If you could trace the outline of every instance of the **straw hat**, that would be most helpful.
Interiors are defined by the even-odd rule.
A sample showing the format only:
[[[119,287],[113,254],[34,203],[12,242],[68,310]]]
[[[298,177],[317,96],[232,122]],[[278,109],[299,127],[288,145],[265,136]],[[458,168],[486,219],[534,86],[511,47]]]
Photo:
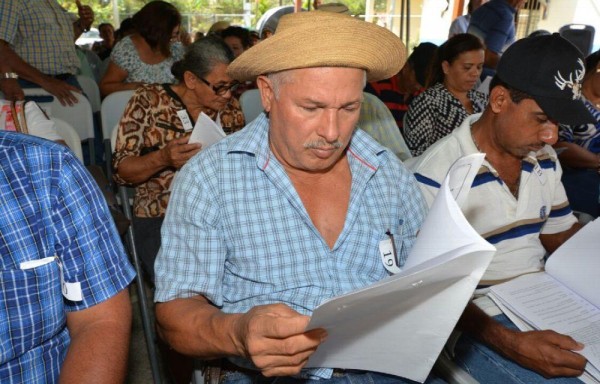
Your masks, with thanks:
[[[292,69],[316,67],[342,67],[361,68],[366,70],[368,81],[374,81],[389,78],[399,72],[406,60],[406,50],[400,39],[385,28],[342,14],[315,11],[290,14],[282,17],[275,34],[246,51],[232,62],[228,68],[228,73],[231,77],[240,81],[254,80],[258,75]]]

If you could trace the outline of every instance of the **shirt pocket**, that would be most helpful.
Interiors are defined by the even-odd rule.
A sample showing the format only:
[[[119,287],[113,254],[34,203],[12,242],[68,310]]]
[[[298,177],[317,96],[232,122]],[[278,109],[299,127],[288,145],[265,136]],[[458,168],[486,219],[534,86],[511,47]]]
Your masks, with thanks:
[[[54,261],[47,264],[25,270],[17,269],[0,271],[0,365],[40,345],[60,332],[66,326],[66,316],[63,303],[58,263]]]

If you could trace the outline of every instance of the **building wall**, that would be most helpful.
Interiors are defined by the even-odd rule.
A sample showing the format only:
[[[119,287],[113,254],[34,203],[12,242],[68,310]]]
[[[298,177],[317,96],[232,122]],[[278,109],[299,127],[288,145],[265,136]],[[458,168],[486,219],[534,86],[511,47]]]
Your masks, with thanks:
[[[549,4],[546,18],[539,21],[538,28],[547,30],[551,32],[557,32],[561,26],[571,23],[584,24],[595,26],[594,51],[600,49],[600,0],[549,0]]]

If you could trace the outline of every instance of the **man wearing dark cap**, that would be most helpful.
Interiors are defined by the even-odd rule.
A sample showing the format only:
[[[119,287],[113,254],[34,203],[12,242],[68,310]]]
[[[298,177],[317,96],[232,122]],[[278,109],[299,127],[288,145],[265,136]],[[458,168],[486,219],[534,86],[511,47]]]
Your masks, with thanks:
[[[366,81],[387,78],[398,72],[405,59],[405,47],[391,31],[346,15],[318,11],[283,15],[275,35],[241,54],[227,69],[230,76],[240,81],[256,80],[265,112],[241,131],[202,151],[182,168],[174,184],[162,232],[162,246],[156,262],[156,313],[161,335],[179,352],[206,360],[227,357],[218,370],[210,369],[210,381],[225,383],[275,383],[275,376],[295,376],[281,381],[301,383],[315,379],[340,382],[406,382],[401,378],[373,372],[328,367],[303,369],[308,359],[326,338],[325,329],[306,330],[313,309],[327,299],[374,282],[389,275],[382,261],[379,246],[381,241],[393,240],[402,265],[425,215],[425,203],[415,179],[393,154],[356,127]],[[318,39],[305,39],[317,29],[322,33]]]
[[[555,152],[551,146],[557,139],[558,124],[580,124],[590,120],[591,116],[580,99],[582,80],[585,72],[581,52],[558,34],[519,40],[507,50],[499,63],[496,76],[491,82],[489,104],[483,113],[470,116],[447,137],[437,142],[410,164],[430,205],[450,165],[462,156],[478,152],[486,153],[485,160],[471,188],[468,198],[461,207],[470,224],[488,241],[496,246],[497,252],[482,279],[476,296],[485,294],[485,287],[525,274],[542,270],[545,253],[551,253],[580,228],[570,208],[561,180],[562,171]],[[477,304],[490,303],[483,295],[468,306],[458,324],[458,329],[463,332],[454,349],[457,363],[463,365],[479,381],[489,383],[533,383],[545,381],[544,377],[577,376],[582,374],[587,359],[575,352],[583,347],[570,337],[551,331],[521,332],[492,304],[485,313]]]

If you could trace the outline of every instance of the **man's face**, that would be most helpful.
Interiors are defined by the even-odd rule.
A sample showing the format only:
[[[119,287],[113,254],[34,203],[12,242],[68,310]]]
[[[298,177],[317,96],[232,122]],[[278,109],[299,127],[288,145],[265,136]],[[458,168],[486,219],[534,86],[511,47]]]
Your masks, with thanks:
[[[271,79],[259,76],[258,82],[265,110],[269,112],[270,124],[270,142],[271,150],[288,171],[293,170],[312,172],[322,172],[328,170],[343,157],[359,117],[364,81],[364,70],[349,68],[328,68],[310,68],[291,70],[277,75],[279,86],[274,89]]]
[[[114,41],[114,30],[112,26],[108,25],[103,25],[99,30],[99,34],[102,39],[109,44],[112,44]]]
[[[558,134],[558,125],[550,119],[533,99],[524,99],[517,104],[513,102],[508,94],[508,99],[498,114],[496,134],[496,142],[501,146],[504,151],[509,153],[516,157],[523,158],[530,152],[538,152],[545,144],[552,145],[557,142]]]

